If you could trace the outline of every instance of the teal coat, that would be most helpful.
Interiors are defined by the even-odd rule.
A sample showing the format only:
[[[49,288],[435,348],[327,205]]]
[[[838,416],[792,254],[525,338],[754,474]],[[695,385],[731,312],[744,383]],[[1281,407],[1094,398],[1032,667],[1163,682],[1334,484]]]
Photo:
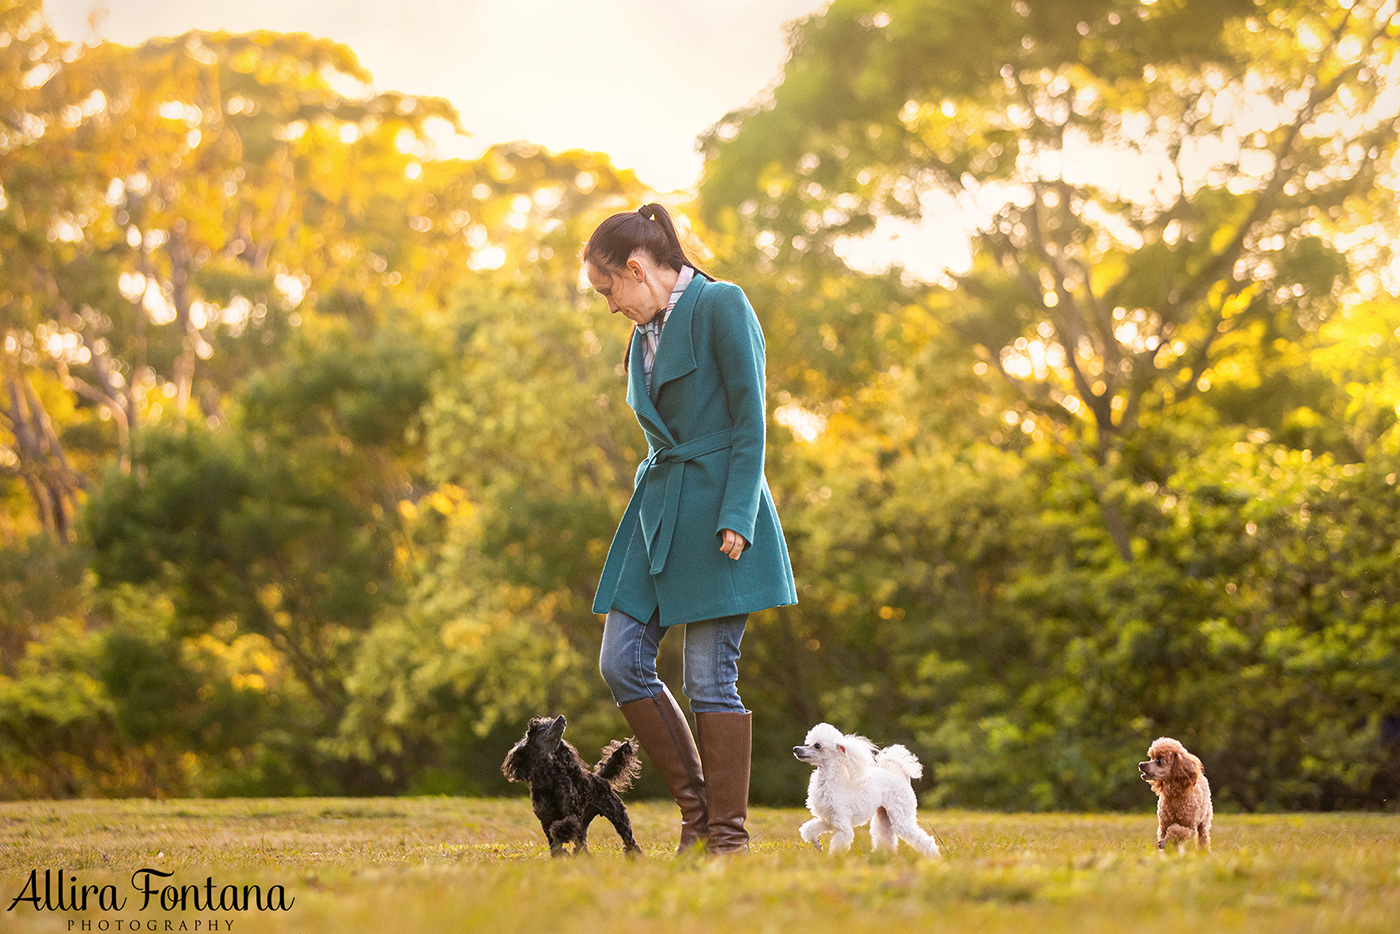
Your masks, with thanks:
[[[798,602],[787,549],[764,471],[766,422],[764,337],[753,309],[739,286],[696,276],[675,305],[661,332],[650,392],[645,389],[640,334],[634,332],[629,351],[628,401],[648,438],[649,455],[638,468],[633,495],[611,545],[592,609],[598,614],[615,608],[645,623],[659,607],[662,627],[729,616]],[[721,529],[736,530],[750,544],[737,561],[720,552]]]

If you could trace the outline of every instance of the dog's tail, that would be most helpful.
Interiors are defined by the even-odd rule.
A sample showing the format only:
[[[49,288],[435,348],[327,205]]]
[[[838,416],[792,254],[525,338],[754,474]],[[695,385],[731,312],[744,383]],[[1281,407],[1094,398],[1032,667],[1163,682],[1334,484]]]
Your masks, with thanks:
[[[641,767],[635,739],[614,741],[604,748],[602,756],[594,770],[595,774],[607,782],[616,791],[620,792],[629,788],[640,773]]]
[[[904,746],[899,744],[894,744],[880,750],[877,754],[875,759],[877,766],[910,780],[921,778],[923,773],[922,765],[915,755]]]

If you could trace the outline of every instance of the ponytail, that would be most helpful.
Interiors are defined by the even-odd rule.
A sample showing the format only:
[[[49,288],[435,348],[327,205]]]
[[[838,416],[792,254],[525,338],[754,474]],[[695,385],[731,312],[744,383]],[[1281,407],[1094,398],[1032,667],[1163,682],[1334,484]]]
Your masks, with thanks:
[[[584,250],[584,261],[610,272],[621,271],[635,250],[644,250],[656,263],[678,271],[684,266],[689,266],[705,278],[713,280],[713,276],[699,267],[685,252],[670,214],[660,203],[647,203],[637,210],[614,214],[601,223],[590,238]]]

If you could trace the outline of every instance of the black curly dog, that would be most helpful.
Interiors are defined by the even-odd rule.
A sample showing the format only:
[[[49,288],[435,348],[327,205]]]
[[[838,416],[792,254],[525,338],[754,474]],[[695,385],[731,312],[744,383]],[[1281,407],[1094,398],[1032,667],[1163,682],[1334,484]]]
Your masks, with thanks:
[[[630,787],[641,768],[634,739],[614,741],[605,747],[598,765],[590,770],[575,748],[562,739],[567,720],[562,715],[557,717],[535,717],[530,720],[527,733],[507,755],[502,765],[502,772],[509,781],[528,781],[534,813],[540,821],[554,857],[567,855],[564,845],[573,841],[575,853],[587,851],[588,825],[600,814],[613,824],[629,857],[643,853],[634,838],[626,808],[617,793]]]

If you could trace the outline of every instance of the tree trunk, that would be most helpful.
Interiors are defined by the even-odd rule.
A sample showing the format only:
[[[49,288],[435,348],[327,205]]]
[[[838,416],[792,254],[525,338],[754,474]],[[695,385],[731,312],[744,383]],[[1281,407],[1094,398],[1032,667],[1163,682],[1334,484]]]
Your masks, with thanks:
[[[84,480],[70,465],[40,399],[22,374],[7,379],[6,398],[0,401],[0,416],[7,422],[14,439],[14,464],[4,468],[23,480],[34,499],[44,530],[60,542],[69,543],[73,536],[72,521],[77,511],[77,496]]]

